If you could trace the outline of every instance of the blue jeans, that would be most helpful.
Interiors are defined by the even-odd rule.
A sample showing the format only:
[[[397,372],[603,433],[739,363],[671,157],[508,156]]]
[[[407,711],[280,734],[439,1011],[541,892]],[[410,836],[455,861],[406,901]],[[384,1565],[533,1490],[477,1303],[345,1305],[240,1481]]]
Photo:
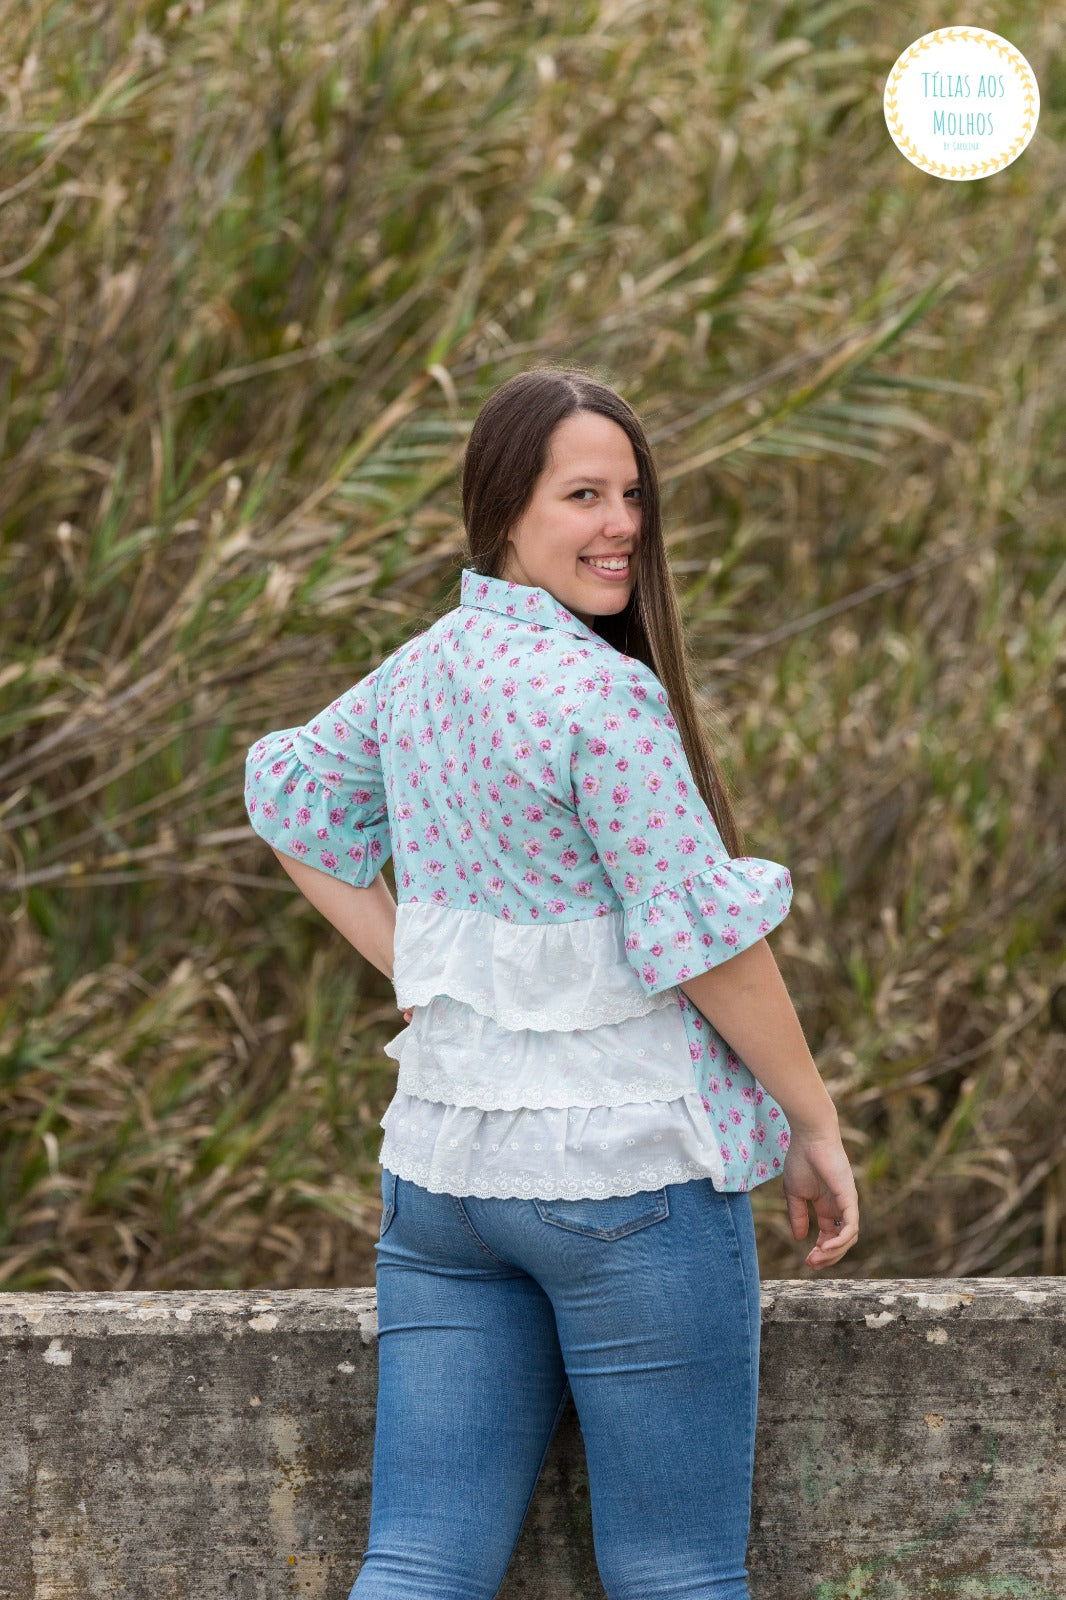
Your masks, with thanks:
[[[369,1544],[349,1600],[492,1600],[501,1586],[567,1393],[572,1392],[585,1446],[597,1566],[610,1600],[744,1600],[756,1415],[759,1341],[758,1265],[749,1195],[716,1192],[709,1177],[623,1197],[580,1200],[480,1199],[433,1193],[383,1170],[383,1212],[377,1255],[379,1374]]]

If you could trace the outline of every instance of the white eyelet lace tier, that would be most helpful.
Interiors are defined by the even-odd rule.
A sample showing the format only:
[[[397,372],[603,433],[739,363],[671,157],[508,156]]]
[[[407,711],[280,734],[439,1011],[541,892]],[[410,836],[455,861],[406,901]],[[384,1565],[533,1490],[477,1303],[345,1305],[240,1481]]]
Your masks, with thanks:
[[[386,1133],[380,1153],[381,1166],[432,1191],[481,1198],[579,1199],[624,1195],[709,1176],[718,1188],[721,1172],[707,1114],[696,1091],[674,1102],[647,1102],[606,1107],[487,1111],[428,1102],[397,1092],[381,1121]]]
[[[721,1188],[726,1178],[718,1138],[696,1086],[691,1047],[675,990],[646,995],[621,946],[621,916],[614,915],[544,927],[508,924],[483,913],[409,902],[398,906],[393,978],[399,1005],[414,1008],[412,1022],[383,1047],[399,1065],[396,1093],[381,1122],[385,1133],[380,1164],[432,1191],[480,1197],[573,1198],[619,1195],[708,1176]]]
[[[511,1029],[444,994],[415,1009],[411,1025],[386,1043],[383,1051],[399,1063],[397,1087],[407,1094],[431,1101],[494,1110],[608,1106],[674,1099],[695,1089],[689,1046],[675,997],[672,1007],[590,1029]]]

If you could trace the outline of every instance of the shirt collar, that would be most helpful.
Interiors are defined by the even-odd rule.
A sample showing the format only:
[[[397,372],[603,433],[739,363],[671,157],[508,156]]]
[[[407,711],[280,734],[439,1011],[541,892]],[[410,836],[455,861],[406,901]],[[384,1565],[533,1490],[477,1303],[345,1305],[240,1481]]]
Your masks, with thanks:
[[[498,612],[505,616],[602,642],[602,638],[544,589],[480,574],[473,569],[463,568],[461,584],[461,604]]]

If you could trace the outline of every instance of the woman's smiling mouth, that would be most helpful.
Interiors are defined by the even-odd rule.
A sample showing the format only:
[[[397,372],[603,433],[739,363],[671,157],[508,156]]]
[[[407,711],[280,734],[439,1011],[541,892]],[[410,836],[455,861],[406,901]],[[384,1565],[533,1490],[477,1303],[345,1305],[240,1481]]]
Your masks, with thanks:
[[[579,557],[582,562],[604,576],[617,578],[628,575],[630,560],[628,556],[622,557],[598,558]]]

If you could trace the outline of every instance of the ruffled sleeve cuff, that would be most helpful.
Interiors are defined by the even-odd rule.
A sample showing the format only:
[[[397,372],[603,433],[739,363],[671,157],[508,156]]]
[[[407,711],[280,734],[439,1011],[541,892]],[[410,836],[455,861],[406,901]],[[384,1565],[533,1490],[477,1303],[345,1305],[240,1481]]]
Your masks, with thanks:
[[[677,886],[661,889],[625,911],[625,949],[647,995],[653,994],[684,982],[742,952],[782,922],[790,909],[793,888],[788,870],[778,863],[753,857],[737,857],[685,877]]]
[[[252,828],[272,847],[355,887],[368,887],[392,852],[385,800],[370,789],[340,793],[341,773],[316,775],[297,754],[299,728],[272,732],[250,748],[246,761],[245,802]],[[333,789],[327,780],[335,775],[338,787]]]

